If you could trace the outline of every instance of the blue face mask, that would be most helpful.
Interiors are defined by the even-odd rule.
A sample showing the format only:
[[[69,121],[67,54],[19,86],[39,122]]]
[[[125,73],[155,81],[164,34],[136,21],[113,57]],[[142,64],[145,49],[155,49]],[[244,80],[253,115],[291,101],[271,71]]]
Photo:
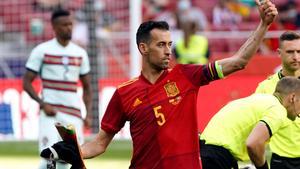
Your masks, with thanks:
[[[95,2],[94,6],[95,10],[100,11],[104,10],[105,6],[105,3],[101,1],[95,1]]]
[[[190,1],[186,0],[182,0],[178,2],[177,8],[180,10],[186,10],[190,8],[191,6],[191,5]]]
[[[291,18],[295,18],[297,15],[297,10],[296,9],[292,9],[288,11],[288,17]]]

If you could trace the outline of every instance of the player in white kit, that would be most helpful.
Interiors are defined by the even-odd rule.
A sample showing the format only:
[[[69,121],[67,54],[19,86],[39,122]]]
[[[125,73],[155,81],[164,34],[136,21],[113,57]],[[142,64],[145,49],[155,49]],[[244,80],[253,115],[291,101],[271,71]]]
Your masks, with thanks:
[[[90,78],[90,67],[87,52],[82,48],[71,42],[72,28],[72,18],[69,11],[61,9],[53,12],[51,19],[53,29],[56,36],[55,38],[46,42],[40,44],[33,49],[26,64],[26,72],[23,79],[23,85],[24,89],[32,98],[38,102],[40,106],[39,127],[39,149],[40,151],[52,145],[61,139],[54,125],[57,121],[64,125],[71,124],[75,126],[79,143],[83,143],[83,127],[84,121],[81,114],[81,99],[77,92],[78,82],[80,79],[83,89],[83,99],[87,112],[85,121],[88,125],[91,119],[92,97]],[[42,98],[39,97],[32,85],[33,80],[39,75],[42,83]],[[61,163],[57,163],[56,166],[58,169],[69,168],[69,165]],[[46,169],[47,161],[42,159],[39,169]]]

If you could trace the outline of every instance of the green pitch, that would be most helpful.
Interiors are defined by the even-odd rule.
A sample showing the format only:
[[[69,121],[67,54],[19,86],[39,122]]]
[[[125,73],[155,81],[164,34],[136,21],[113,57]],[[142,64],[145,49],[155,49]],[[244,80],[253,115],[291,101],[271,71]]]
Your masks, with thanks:
[[[5,169],[28,168],[33,169],[37,168],[39,163],[38,148],[37,142],[19,142],[0,142],[0,169]],[[97,157],[93,159],[84,160],[88,169],[95,169],[99,168],[104,169],[125,169],[129,167],[131,155],[132,146],[130,141],[112,141],[107,150],[101,157]]]
[[[15,141],[17,142],[0,142],[0,169],[15,169],[20,168],[37,169],[39,163],[38,148],[37,142],[21,142]],[[130,141],[117,141],[113,140],[109,146],[107,150],[101,157],[97,157],[93,159],[84,160],[88,169],[99,169],[97,168],[106,169],[128,169],[130,162],[132,146]],[[266,153],[268,159],[270,159],[270,153],[268,150]],[[240,163],[240,167],[242,166],[248,163]]]
[[[36,169],[38,168],[39,160],[37,157],[20,157],[22,156],[14,157],[10,156],[8,157],[0,157],[0,169],[16,169],[20,168],[31,169]],[[98,158],[100,159],[85,160],[85,163],[88,169],[128,169],[129,165],[129,160],[121,159],[102,159]]]

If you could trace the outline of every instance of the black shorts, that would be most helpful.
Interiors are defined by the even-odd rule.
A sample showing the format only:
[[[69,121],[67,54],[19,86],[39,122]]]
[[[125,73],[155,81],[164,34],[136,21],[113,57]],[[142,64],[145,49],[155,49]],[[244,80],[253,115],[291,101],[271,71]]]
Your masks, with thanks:
[[[300,158],[289,158],[280,156],[274,153],[272,153],[270,168],[271,169],[300,169]]]
[[[231,153],[225,148],[221,146],[211,145],[207,144],[206,145],[204,140],[200,140],[200,153],[202,164],[203,169],[238,169],[238,165],[237,160],[235,160]]]

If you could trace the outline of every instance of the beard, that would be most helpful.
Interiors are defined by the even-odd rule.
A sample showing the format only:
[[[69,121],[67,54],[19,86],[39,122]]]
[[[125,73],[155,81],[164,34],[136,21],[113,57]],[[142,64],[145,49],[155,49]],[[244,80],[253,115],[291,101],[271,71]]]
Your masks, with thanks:
[[[71,40],[72,38],[72,34],[70,33],[65,33],[67,34],[62,34],[61,37],[62,39],[67,40]]]
[[[151,54],[147,54],[145,57],[146,61],[150,66],[151,67],[156,70],[159,71],[165,70],[169,68],[169,63],[171,62],[167,59],[157,60],[154,58],[149,55]]]
[[[159,64],[152,64],[152,66],[155,70],[160,71],[165,70],[169,68],[169,63],[163,63]]]

